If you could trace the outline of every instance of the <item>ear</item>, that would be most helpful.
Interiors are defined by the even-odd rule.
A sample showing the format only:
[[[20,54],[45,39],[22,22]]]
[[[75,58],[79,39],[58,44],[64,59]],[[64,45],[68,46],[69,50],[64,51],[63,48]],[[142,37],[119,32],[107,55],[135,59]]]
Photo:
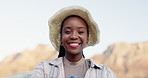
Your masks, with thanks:
[[[62,38],[60,38],[60,45],[62,45]]]
[[[89,41],[89,35],[87,38],[87,45]]]
[[[87,37],[87,41],[85,47],[87,47],[89,42],[89,37]]]
[[[60,45],[62,45],[62,35],[60,35]]]

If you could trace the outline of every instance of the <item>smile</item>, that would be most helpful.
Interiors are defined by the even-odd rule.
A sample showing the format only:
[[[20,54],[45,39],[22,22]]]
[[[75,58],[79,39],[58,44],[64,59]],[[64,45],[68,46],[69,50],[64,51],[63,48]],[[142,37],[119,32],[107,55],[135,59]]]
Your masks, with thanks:
[[[76,46],[80,44],[77,43],[70,43],[71,46]]]
[[[80,43],[69,43],[69,46],[72,48],[76,48],[80,46]]]

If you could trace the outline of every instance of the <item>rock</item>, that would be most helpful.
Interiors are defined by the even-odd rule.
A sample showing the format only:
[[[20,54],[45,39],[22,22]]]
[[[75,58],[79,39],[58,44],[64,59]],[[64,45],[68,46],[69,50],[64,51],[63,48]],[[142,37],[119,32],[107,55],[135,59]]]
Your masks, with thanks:
[[[144,78],[148,77],[148,42],[143,42],[139,43],[130,44],[126,43],[117,43],[110,46],[108,48],[102,55],[97,55],[94,57],[92,57],[92,61],[93,60],[99,64],[103,64],[108,66],[117,74],[119,78]]]
[[[98,64],[103,64],[109,67],[110,68],[117,74],[118,78],[148,78],[148,42],[141,42],[139,43],[130,44],[126,43],[116,43],[108,47],[108,48],[103,54],[95,55],[94,57],[90,58]],[[29,50],[27,49],[22,52],[14,54],[9,56],[4,60],[0,63],[0,77],[6,76],[14,74],[23,73],[23,72],[32,71],[38,63],[45,60],[49,60],[49,61],[56,58],[58,53],[52,48],[48,45],[39,45],[33,50]],[[29,75],[30,77],[30,74]]]
[[[42,61],[47,60],[51,60],[57,57],[57,52],[52,48],[48,45],[39,45],[33,50],[29,50],[27,49],[22,52],[11,55],[7,57],[0,63],[0,77],[5,76],[11,75],[13,74],[22,73],[28,71],[32,71],[36,65]]]

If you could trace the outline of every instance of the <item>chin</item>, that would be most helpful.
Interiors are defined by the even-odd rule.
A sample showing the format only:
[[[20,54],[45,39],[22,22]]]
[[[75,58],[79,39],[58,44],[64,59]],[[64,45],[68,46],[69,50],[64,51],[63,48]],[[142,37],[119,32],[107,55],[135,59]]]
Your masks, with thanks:
[[[80,54],[81,52],[82,51],[72,50],[70,51],[68,51],[68,53],[75,56],[76,55]]]

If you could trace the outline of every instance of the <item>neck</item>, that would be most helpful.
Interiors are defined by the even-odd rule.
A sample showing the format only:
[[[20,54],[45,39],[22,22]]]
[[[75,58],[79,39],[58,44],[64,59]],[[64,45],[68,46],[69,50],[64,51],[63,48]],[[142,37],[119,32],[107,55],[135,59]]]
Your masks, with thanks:
[[[83,53],[75,54],[77,55],[68,54],[66,53],[65,57],[71,62],[77,62],[83,57],[82,54]]]

